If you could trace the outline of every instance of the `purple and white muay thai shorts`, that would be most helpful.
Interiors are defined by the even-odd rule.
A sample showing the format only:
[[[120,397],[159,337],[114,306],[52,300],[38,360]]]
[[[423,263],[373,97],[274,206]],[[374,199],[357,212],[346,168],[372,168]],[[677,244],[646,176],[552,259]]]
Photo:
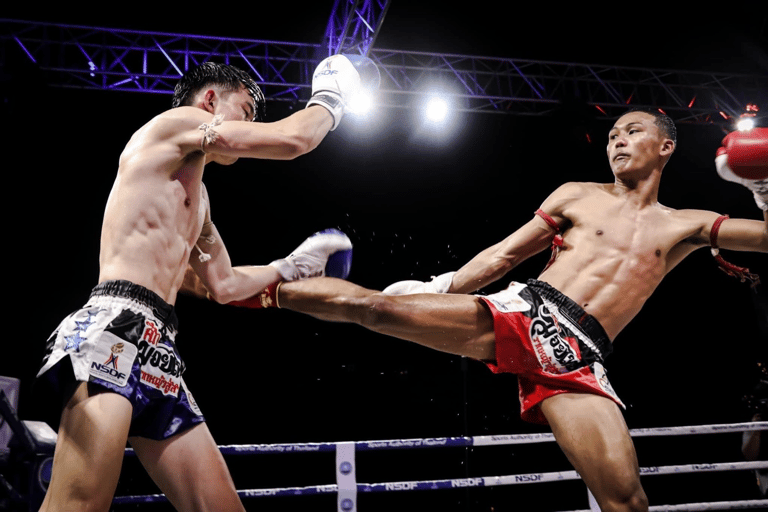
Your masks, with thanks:
[[[150,290],[127,281],[107,281],[94,288],[87,303],[62,321],[48,340],[42,366],[37,376],[39,381],[49,384],[52,393],[64,393],[66,389],[75,389],[70,384],[73,375],[76,382],[88,382],[127,398],[134,407],[129,435],[161,440],[184,431],[205,420],[182,378],[185,367],[174,344],[178,326],[174,308]],[[68,361],[72,371],[67,370]]]

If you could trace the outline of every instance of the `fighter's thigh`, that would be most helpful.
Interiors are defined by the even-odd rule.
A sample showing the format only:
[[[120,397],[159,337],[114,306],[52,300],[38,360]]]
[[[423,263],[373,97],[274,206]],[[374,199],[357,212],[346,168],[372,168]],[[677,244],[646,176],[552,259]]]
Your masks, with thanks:
[[[42,510],[54,509],[107,510],[111,502],[121,469],[132,412],[132,406],[126,398],[111,392],[101,392],[83,382],[78,386],[62,412],[54,457],[52,477]]]
[[[634,445],[619,407],[611,400],[601,396],[578,393],[564,393],[546,399],[541,405],[542,411],[547,419],[558,443],[570,461],[596,497],[602,496],[614,500],[625,501],[633,499],[643,500],[644,496],[640,482],[639,466]]]
[[[495,356],[495,337],[493,317],[490,311],[478,297],[460,294],[422,294],[395,296],[376,294],[367,299],[370,305],[366,326],[378,332],[414,342],[442,351],[482,360],[493,360]]]
[[[164,440],[154,440],[132,436],[129,441],[139,459],[151,477],[178,511],[244,511],[225,461],[205,423],[201,423],[181,433]]]

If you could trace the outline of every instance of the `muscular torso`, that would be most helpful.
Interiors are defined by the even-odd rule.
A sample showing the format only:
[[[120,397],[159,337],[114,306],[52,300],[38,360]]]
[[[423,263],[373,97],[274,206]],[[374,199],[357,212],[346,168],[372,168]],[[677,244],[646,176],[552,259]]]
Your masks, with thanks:
[[[204,152],[185,149],[184,133],[189,133],[184,121],[173,114],[157,117],[134,134],[120,157],[118,173],[107,203],[102,227],[100,258],[100,280],[125,279],[152,290],[167,302],[173,304],[182,281],[189,257],[200,234],[207,206],[202,180],[205,158]]]
[[[541,274],[540,279],[549,283],[576,302],[600,321],[610,338],[614,338],[639,311],[666,274],[692,251],[709,243],[703,234],[713,214],[694,210],[675,210],[656,204],[640,207],[614,193],[613,185],[583,184],[584,193],[564,204],[561,216],[567,220],[563,234],[564,245],[553,265]]]

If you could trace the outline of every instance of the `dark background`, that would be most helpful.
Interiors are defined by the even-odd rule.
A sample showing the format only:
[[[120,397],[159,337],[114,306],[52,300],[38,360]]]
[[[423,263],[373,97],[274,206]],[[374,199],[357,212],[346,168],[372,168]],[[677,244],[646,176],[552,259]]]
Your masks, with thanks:
[[[546,118],[463,113],[448,137],[424,130],[411,110],[383,110],[375,122],[348,118],[312,153],[292,162],[242,161],[230,167],[211,166],[204,178],[211,196],[213,217],[235,264],[263,264],[286,255],[308,235],[327,226],[343,229],[356,245],[350,281],[376,289],[406,278],[424,279],[456,268],[524,223],[552,190],[565,181],[612,181],[603,143],[614,120],[565,109]],[[205,413],[218,444],[321,442],[545,432],[520,420],[515,377],[491,375],[481,364],[368,332],[356,326],[325,323],[285,310],[240,310],[181,297],[177,303],[181,326],[177,341],[188,368],[185,379]],[[3,257],[9,320],[0,360],[0,373],[23,380],[19,412],[23,419],[56,421],[32,399],[30,388],[47,337],[62,318],[82,305],[97,280],[100,220],[121,150],[133,131],[170,104],[167,96],[51,88],[35,69],[8,67],[2,93],[5,201]],[[644,6],[563,10],[487,4],[476,10],[446,8],[444,1],[394,2],[377,41],[379,48],[682,69],[702,69],[768,75],[765,8],[758,2],[730,2],[721,12]],[[608,365],[612,384],[626,404],[629,428],[740,422],[750,417],[741,399],[757,381],[757,361],[765,357],[765,312],[757,303],[766,297],[719,271],[708,250],[700,250],[671,272],[641,313],[618,338]],[[301,42],[320,42],[333,4],[328,0],[292,8],[225,4],[161,14],[137,3],[113,16],[86,12],[8,13],[9,17],[100,26]],[[368,483],[500,475],[571,469],[555,445],[358,453],[357,480]],[[719,179],[712,163],[724,126],[679,124],[678,150],[665,171],[659,201],[668,207],[710,209],[736,217],[761,218],[748,190]],[[359,497],[358,510],[522,510],[557,510],[587,508],[583,483],[577,482],[452,491],[387,493]],[[238,489],[334,484],[333,454],[264,456],[229,460]],[[737,472],[643,478],[652,504],[756,498],[752,474]],[[739,434],[636,440],[641,466],[741,460]],[[333,510],[335,496],[248,500],[249,510]],[[524,263],[486,293],[536,275],[548,260],[544,253]],[[118,493],[156,492],[130,459]],[[726,258],[768,278],[768,259],[764,254],[728,253]],[[271,120],[291,114],[289,104],[268,104]]]

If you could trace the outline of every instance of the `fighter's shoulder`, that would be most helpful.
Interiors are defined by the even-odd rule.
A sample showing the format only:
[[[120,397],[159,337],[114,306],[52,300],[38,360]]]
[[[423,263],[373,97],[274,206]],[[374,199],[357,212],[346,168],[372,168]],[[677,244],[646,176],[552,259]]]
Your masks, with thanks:
[[[193,107],[177,107],[165,111],[157,115],[148,122],[146,126],[163,133],[173,134],[189,130],[197,130],[202,123],[209,122],[212,118],[211,114],[201,109]]]
[[[548,202],[567,203],[593,195],[602,193],[606,191],[606,187],[604,184],[588,182],[566,182],[558,187],[552,192],[547,200]]]
[[[677,209],[661,206],[661,210],[669,222],[687,234],[685,241],[694,244],[703,244],[708,243],[709,234],[714,224],[722,215],[712,211],[697,209]]]
[[[145,146],[149,144],[172,144],[181,148],[189,148],[181,150],[185,153],[200,146],[200,127],[207,123],[211,123],[213,118],[211,114],[201,109],[193,107],[177,107],[158,114],[151,119],[134,134],[133,141]]]
[[[574,213],[578,208],[574,209],[577,205],[584,204],[593,204],[598,202],[593,199],[595,195],[604,193],[604,189],[600,184],[587,182],[567,182],[557,187],[545,200],[539,208],[556,221],[558,225],[563,226],[565,223],[573,221]]]
[[[712,211],[697,209],[676,209],[661,205],[660,206],[661,211],[665,213],[670,219],[682,222],[702,224],[710,224],[719,217],[722,215]]]

